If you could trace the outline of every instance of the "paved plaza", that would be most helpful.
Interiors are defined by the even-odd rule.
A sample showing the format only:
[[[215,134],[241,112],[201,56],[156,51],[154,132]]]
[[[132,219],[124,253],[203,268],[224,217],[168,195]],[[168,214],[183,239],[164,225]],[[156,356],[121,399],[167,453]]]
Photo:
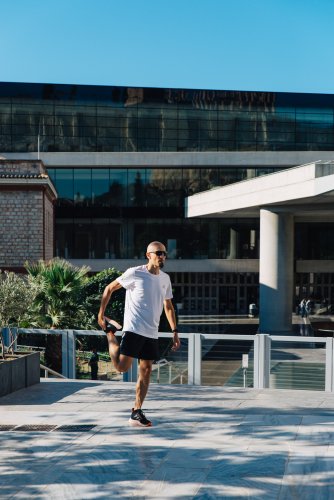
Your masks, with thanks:
[[[152,498],[207,499],[211,498],[326,499],[334,498],[334,395],[323,392],[276,390],[237,389],[217,387],[174,386],[152,384],[145,408],[155,426],[145,429],[135,429],[128,426],[129,411],[134,393],[134,383],[55,380],[48,380],[0,399],[1,431],[0,499],[69,499]]]

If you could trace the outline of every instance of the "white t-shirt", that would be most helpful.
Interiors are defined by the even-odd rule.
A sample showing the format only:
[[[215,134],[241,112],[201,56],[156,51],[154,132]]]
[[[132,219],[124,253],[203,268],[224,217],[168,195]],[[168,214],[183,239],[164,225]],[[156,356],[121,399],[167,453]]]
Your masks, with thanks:
[[[124,318],[123,331],[130,331],[149,338],[158,338],[158,328],[161,315],[163,308],[163,303],[165,299],[169,299],[173,298],[170,278],[167,274],[160,270],[159,274],[155,275],[148,271],[146,265],[130,268],[116,279],[126,290],[126,294]]]

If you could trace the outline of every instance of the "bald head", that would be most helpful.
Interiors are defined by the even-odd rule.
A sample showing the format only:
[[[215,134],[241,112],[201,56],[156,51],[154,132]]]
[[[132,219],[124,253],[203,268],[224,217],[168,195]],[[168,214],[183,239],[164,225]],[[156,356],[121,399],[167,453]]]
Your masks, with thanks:
[[[147,253],[152,252],[159,250],[163,250],[165,251],[166,249],[164,244],[158,241],[154,241],[150,243],[149,244],[147,247]]]

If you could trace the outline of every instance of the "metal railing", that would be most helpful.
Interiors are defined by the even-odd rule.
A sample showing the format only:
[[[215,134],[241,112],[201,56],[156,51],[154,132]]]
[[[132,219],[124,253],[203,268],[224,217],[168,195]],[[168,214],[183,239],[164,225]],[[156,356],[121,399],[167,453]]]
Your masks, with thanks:
[[[50,374],[57,378],[60,378],[65,379],[67,378],[63,375],[48,367],[47,367],[41,363],[40,362],[40,367],[44,372],[44,378],[48,378]]]
[[[166,350],[161,357],[166,361],[155,364],[151,381],[159,383],[186,383],[190,385],[221,385],[235,387],[309,389],[334,392],[334,337],[271,336],[266,334],[244,335],[180,333],[181,349],[174,353]],[[106,336],[102,331],[21,329],[19,333],[28,334],[61,335],[62,359],[62,375],[67,378],[76,378],[76,339],[85,336]],[[135,381],[137,377],[137,363],[134,362],[131,370],[122,376],[124,381]],[[171,338],[171,333],[159,333],[159,339],[166,344],[166,340]]]

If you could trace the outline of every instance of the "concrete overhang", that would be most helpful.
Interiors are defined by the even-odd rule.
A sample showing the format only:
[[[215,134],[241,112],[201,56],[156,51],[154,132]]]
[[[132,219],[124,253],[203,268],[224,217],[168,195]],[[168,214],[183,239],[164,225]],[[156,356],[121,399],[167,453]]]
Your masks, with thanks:
[[[213,168],[232,167],[249,169],[256,168],[286,168],[309,163],[316,160],[327,161],[333,161],[334,151],[233,151],[205,152],[199,151],[157,152],[41,152],[8,153],[0,153],[4,159],[15,160],[36,160],[39,156],[47,168],[57,167],[80,168],[90,167],[95,168],[114,168],[188,168]]]
[[[261,208],[269,208],[275,211],[289,212],[300,218],[334,217],[334,160],[327,162],[319,161],[295,167],[282,171],[216,188],[196,194],[186,198],[185,213],[186,217],[258,217]]]

